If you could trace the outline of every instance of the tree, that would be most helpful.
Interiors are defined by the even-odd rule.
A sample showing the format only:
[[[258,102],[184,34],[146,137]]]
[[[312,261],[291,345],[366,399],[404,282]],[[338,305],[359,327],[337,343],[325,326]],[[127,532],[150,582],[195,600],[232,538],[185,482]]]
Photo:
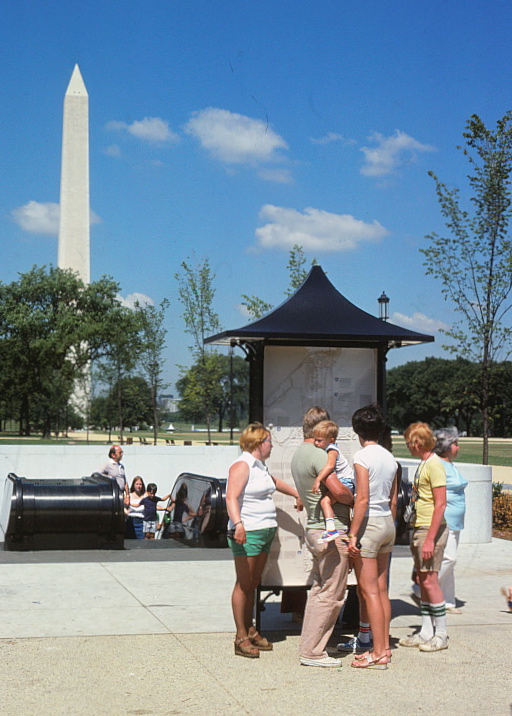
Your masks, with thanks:
[[[165,339],[167,331],[164,327],[165,312],[169,306],[169,301],[165,298],[158,308],[151,305],[141,306],[137,301],[136,306],[136,314],[141,327],[141,348],[139,360],[148,382],[151,394],[153,433],[154,444],[157,444],[159,420],[158,400],[158,394],[165,386],[162,376],[164,361],[162,354],[165,347]]]
[[[507,321],[512,302],[512,245],[509,235],[509,223],[511,216],[510,176],[512,169],[512,112],[508,112],[498,123],[495,131],[488,130],[478,115],[472,115],[466,125],[464,154],[470,163],[472,173],[468,177],[472,192],[471,211],[461,208],[458,188],[450,189],[432,173],[442,214],[449,232],[448,238],[433,233],[427,236],[431,245],[424,249],[426,272],[441,281],[443,295],[452,301],[460,319],[445,333],[456,341],[455,346],[446,346],[449,350],[473,360],[480,365],[480,383],[479,398],[483,424],[483,463],[488,464],[488,439],[490,423],[489,407],[491,378],[494,364],[499,357],[506,357],[512,328]]]
[[[208,259],[206,257],[195,266],[190,265],[190,260],[181,262],[182,273],[176,273],[175,277],[178,283],[179,299],[184,309],[182,316],[185,322],[185,330],[193,337],[193,345],[189,347],[196,363],[195,382],[197,397],[202,406],[202,412],[206,423],[208,435],[208,442],[211,442],[211,418],[214,402],[214,397],[218,384],[218,376],[215,367],[215,362],[211,357],[211,349],[206,348],[204,341],[207,336],[220,330],[220,323],[218,315],[213,308],[213,301],[215,294],[213,283],[215,276],[211,271]]]
[[[429,357],[423,361],[411,361],[388,371],[386,381],[388,419],[393,427],[403,430],[411,423],[420,420],[428,422],[435,428],[453,424],[470,435],[474,416],[478,409],[478,365],[462,358],[453,360]]]
[[[286,297],[292,295],[295,291],[303,282],[309,273],[304,267],[306,260],[302,246],[295,244],[290,251],[287,267],[289,274],[289,285],[285,292]],[[241,305],[245,306],[250,318],[254,320],[260,318],[267,313],[273,308],[273,304],[267,302],[258,297],[243,294],[242,297]],[[311,262],[311,266],[318,264],[314,257]]]
[[[233,427],[246,417],[248,413],[248,402],[249,368],[247,361],[239,356],[233,356],[233,373],[231,377],[230,356],[219,354],[209,354],[209,369],[215,376],[216,388],[212,396],[213,411],[217,414],[219,432],[222,432],[225,416],[230,417],[231,409],[231,394],[233,401]],[[182,398],[180,402],[180,417],[186,421],[195,422],[200,421],[203,417],[203,409],[198,365],[194,364],[190,368],[182,370],[182,374],[176,383],[176,387]]]
[[[4,409],[9,405],[10,416],[18,419],[20,434],[29,435],[35,419],[41,425],[44,436],[48,438],[53,425],[65,423],[65,415],[75,382],[82,374],[91,361],[105,351],[109,336],[108,332],[109,316],[117,304],[116,295],[120,287],[108,276],[86,286],[73,271],[56,268],[34,267],[30,272],[20,275],[18,280],[8,284],[0,284],[0,359],[3,363],[0,378],[0,390],[4,399]]]
[[[123,306],[116,299],[116,304],[109,313],[107,320],[108,339],[96,372],[96,376],[100,382],[109,386],[110,397],[116,407],[117,417],[116,421],[119,427],[121,444],[123,440],[124,425],[128,424],[125,418],[125,401],[124,391],[127,384],[126,379],[131,376],[137,364],[142,347],[141,334],[141,325],[137,313],[131,309]]]

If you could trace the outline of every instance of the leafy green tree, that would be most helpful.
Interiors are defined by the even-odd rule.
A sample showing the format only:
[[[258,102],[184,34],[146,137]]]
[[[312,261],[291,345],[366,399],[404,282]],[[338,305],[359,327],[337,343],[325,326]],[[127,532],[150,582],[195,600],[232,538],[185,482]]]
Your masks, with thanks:
[[[306,260],[302,246],[295,244],[290,251],[287,267],[289,274],[289,285],[285,292],[286,297],[292,295],[307,277],[309,271],[305,268]],[[251,319],[257,320],[267,313],[273,308],[273,304],[267,302],[258,297],[243,294],[241,303],[246,309]],[[311,266],[316,265],[317,261],[314,257],[311,262]]]
[[[117,415],[115,421],[120,431],[120,440],[122,444],[125,425],[128,425],[125,414],[125,398],[124,391],[127,384],[126,379],[131,376],[137,365],[142,346],[140,320],[136,312],[123,306],[117,301],[106,319],[106,326],[108,334],[108,340],[105,346],[101,360],[97,364],[96,377],[99,382],[108,386],[111,399],[116,408]]]
[[[116,297],[118,286],[111,278],[105,277],[86,286],[73,271],[35,266],[30,272],[20,275],[18,280],[8,284],[0,284],[0,359],[2,363],[0,386],[6,405],[16,412],[20,434],[30,435],[36,410],[38,423],[41,422],[44,436],[49,437],[52,424],[62,424],[74,385],[91,361],[105,351],[108,340],[108,317],[117,304]]]
[[[411,423],[419,420],[428,422],[435,428],[453,424],[471,434],[472,423],[479,404],[478,389],[478,365],[461,358],[454,360],[435,358],[428,358],[423,361],[412,361],[388,371],[386,383],[387,393],[388,418],[392,426],[403,431]]]
[[[216,333],[220,330],[220,323],[218,315],[213,308],[213,302],[215,294],[213,283],[215,276],[212,272],[207,257],[195,265],[191,265],[190,260],[183,261],[181,265],[182,271],[174,274],[178,284],[179,300],[183,307],[183,317],[185,324],[185,330],[193,337],[193,344],[189,347],[196,363],[196,370],[194,374],[194,394],[202,406],[202,414],[207,426],[208,442],[211,442],[211,420],[216,392],[218,388],[218,373],[215,360],[212,356],[211,350],[204,345],[204,341],[207,336]]]
[[[158,308],[151,305],[142,306],[136,302],[136,314],[141,327],[141,346],[139,361],[149,385],[151,395],[153,434],[154,444],[157,444],[159,420],[158,395],[166,386],[162,376],[164,363],[163,352],[165,345],[166,330],[164,326],[165,314],[170,302],[165,298]]]
[[[499,120],[495,131],[488,130],[478,115],[473,115],[466,124],[464,154],[469,161],[472,173],[468,177],[471,190],[471,210],[462,209],[458,188],[450,189],[432,173],[442,214],[449,232],[445,238],[433,233],[428,236],[429,246],[424,249],[426,272],[441,281],[443,296],[451,301],[460,318],[446,333],[455,340],[455,344],[446,348],[478,363],[480,367],[479,405],[483,423],[483,463],[488,464],[488,438],[490,426],[490,389],[493,366],[500,356],[504,359],[510,349],[508,344],[512,330],[508,315],[512,306],[512,245],[509,233],[511,210],[510,177],[512,169],[512,111]]]
[[[233,356],[233,382],[231,386],[231,374],[230,357],[222,354],[208,354],[210,372],[215,378],[216,387],[212,395],[213,414],[217,416],[219,433],[223,430],[224,420],[230,418],[231,408],[231,393],[233,398],[233,409],[234,427],[247,417],[248,411],[249,369],[248,363],[239,356]],[[197,363],[189,368],[183,368],[181,376],[176,383],[176,387],[182,398],[180,402],[180,415],[181,419],[192,422],[199,422],[204,419],[203,404],[201,394],[200,367]]]

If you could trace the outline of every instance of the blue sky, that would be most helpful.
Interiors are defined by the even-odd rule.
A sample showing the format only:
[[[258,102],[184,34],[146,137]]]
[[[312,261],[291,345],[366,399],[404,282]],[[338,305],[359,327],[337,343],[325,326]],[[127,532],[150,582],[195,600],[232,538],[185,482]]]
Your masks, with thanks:
[[[444,230],[429,169],[449,185],[464,188],[468,166],[459,150],[466,120],[476,112],[490,127],[512,107],[512,5],[502,0],[399,1],[393,0],[248,1],[96,0],[78,4],[40,0],[6,0],[0,9],[1,193],[1,282],[11,282],[34,265],[57,264],[55,206],[59,202],[62,102],[75,63],[79,64],[89,95],[91,207],[100,220],[91,229],[91,279],[110,273],[120,284],[123,298],[141,294],[156,303],[169,298],[167,372],[171,383],[177,376],[176,364],[189,363],[174,275],[186,257],[208,257],[216,277],[216,307],[225,330],[248,323],[240,308],[241,293],[254,294],[277,305],[284,299],[289,249],[296,243],[302,244],[309,262],[315,256],[337,288],[351,301],[368,312],[377,313],[377,298],[384,290],[391,299],[390,311],[393,322],[436,336],[436,344],[390,351],[388,366],[443,353],[438,330],[455,319],[435,280],[426,276],[420,252],[427,233]]]

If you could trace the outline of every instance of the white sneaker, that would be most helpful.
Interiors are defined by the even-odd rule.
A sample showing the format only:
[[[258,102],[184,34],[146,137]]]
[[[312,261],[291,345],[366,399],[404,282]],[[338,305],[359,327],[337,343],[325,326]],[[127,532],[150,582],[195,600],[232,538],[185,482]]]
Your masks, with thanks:
[[[322,667],[341,667],[342,663],[341,659],[326,656],[319,659],[313,659],[302,657],[300,659],[300,664],[305,666]]]
[[[448,637],[446,636],[435,635],[431,639],[424,643],[419,645],[419,650],[426,652],[433,652],[442,650],[448,648]]]
[[[399,645],[406,647],[420,647],[425,644],[431,640],[425,640],[421,637],[419,633],[414,634],[410,635],[399,640]]]

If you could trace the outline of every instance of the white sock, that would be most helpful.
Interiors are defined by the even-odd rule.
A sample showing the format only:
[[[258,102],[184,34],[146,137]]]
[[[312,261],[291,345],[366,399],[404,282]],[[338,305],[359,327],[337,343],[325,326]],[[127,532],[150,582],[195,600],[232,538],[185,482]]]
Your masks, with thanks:
[[[433,621],[431,615],[431,605],[427,602],[421,601],[421,610],[422,624],[421,629],[419,634],[422,639],[426,641],[434,636],[434,626]]]
[[[435,634],[445,638],[447,637],[446,610],[445,603],[444,601],[436,604],[430,604],[430,609],[432,617],[435,630]]]
[[[336,530],[334,520],[333,518],[326,518],[325,522],[326,530],[330,532],[332,532]]]
[[[359,626],[358,638],[361,643],[370,643],[371,639],[371,632],[369,623],[364,623],[360,621]]]

